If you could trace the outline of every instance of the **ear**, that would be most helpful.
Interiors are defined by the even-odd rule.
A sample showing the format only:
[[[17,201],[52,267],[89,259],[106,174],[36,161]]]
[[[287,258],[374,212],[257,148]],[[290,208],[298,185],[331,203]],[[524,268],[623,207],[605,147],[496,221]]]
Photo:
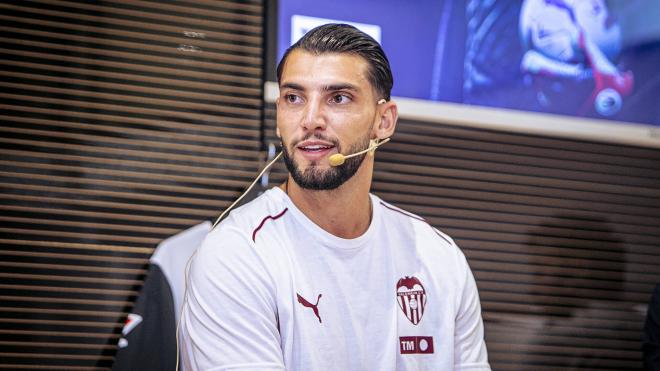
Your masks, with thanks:
[[[374,136],[379,139],[383,139],[393,136],[398,118],[398,108],[395,102],[391,101],[378,104],[376,121],[374,127]]]

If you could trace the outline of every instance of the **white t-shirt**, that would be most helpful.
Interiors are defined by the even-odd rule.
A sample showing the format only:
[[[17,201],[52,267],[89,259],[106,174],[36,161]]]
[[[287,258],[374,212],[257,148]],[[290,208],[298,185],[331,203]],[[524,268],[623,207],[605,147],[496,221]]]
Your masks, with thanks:
[[[450,238],[433,228],[420,218],[388,204],[372,194],[373,218],[368,230],[356,239],[343,239],[326,232],[307,218],[279,188],[273,188],[252,202],[234,211],[207,238],[192,261],[188,282],[187,301],[182,316],[183,365],[185,369],[210,370],[489,370],[479,300],[476,285],[464,255]]]

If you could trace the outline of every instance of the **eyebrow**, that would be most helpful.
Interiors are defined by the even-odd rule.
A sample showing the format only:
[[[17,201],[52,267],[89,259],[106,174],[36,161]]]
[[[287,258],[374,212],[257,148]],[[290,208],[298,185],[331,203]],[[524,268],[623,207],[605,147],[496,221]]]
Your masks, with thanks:
[[[305,90],[301,85],[294,83],[284,83],[280,86],[280,90],[285,89],[290,89],[303,91]]]
[[[357,87],[351,84],[338,84],[336,85],[331,85],[325,86],[323,90],[326,91],[331,91],[346,90],[357,91],[358,89]]]
[[[328,85],[323,87],[323,91],[334,91],[345,90],[358,91],[359,89],[355,86],[351,84],[345,83],[340,84]],[[306,90],[302,85],[295,83],[283,83],[280,87],[280,89],[290,89],[302,91]]]

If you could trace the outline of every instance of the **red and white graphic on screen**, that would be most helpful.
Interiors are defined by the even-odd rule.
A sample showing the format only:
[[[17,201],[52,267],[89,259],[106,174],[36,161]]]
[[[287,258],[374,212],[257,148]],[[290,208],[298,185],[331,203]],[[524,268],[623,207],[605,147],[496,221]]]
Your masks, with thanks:
[[[398,303],[405,316],[416,326],[421,321],[425,308],[427,300],[425,289],[419,279],[415,277],[410,277],[406,276],[398,281],[396,290]]]

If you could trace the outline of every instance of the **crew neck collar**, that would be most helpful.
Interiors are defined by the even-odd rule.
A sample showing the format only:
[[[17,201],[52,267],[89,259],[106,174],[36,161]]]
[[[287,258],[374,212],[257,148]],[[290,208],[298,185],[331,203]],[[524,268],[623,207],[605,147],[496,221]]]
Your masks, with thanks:
[[[273,196],[281,199],[286,205],[289,211],[301,225],[317,239],[325,245],[333,248],[344,249],[354,249],[359,248],[366,244],[372,237],[380,222],[380,209],[381,205],[376,196],[369,194],[372,207],[372,212],[371,223],[365,232],[358,237],[350,239],[341,238],[330,233],[319,226],[306,216],[303,212],[298,209],[290,198],[283,190],[278,187],[273,187]],[[350,210],[345,211],[350,213]]]

